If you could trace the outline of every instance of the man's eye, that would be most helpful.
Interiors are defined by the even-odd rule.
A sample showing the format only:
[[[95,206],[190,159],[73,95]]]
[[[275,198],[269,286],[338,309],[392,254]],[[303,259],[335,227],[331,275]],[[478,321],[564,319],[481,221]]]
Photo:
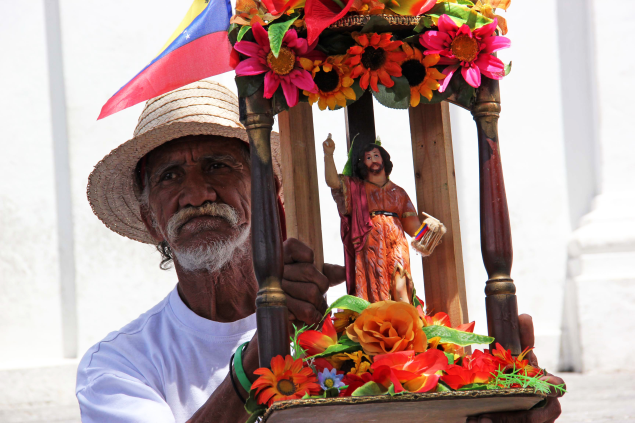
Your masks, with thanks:
[[[210,164],[209,169],[212,170],[219,169],[227,167],[227,166],[225,163],[218,162]]]
[[[174,172],[167,172],[160,176],[160,181],[166,181],[170,180],[175,179],[176,175]]]

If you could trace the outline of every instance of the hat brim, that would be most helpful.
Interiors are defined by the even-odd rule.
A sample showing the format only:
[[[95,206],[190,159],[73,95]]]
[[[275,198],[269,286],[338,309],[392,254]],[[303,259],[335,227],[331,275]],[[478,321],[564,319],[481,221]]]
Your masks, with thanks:
[[[143,243],[156,244],[156,241],[150,234],[141,218],[139,198],[140,194],[135,174],[139,160],[154,149],[170,141],[187,136],[210,135],[232,138],[248,143],[246,129],[226,125],[234,123],[221,117],[212,117],[213,121],[199,122],[172,122],[155,128],[133,138],[114,149],[96,165],[89,177],[87,192],[88,200],[95,215],[111,230],[121,235]],[[272,144],[279,145],[279,135],[272,131]]]

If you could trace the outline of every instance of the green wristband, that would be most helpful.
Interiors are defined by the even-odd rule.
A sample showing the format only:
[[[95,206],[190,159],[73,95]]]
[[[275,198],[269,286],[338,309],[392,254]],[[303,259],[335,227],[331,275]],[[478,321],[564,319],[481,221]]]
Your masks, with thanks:
[[[242,354],[244,349],[248,344],[250,342],[246,342],[239,346],[235,353],[234,362],[234,369],[240,383],[245,390],[248,394],[251,390],[251,383],[248,378],[244,370],[242,362]]]

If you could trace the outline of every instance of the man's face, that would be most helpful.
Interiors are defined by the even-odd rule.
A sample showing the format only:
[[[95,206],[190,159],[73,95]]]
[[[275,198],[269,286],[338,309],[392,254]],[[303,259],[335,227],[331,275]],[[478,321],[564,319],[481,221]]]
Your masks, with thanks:
[[[364,162],[368,169],[371,174],[378,175],[384,170],[384,166],[382,157],[380,151],[376,148],[368,152],[364,153]]]
[[[199,136],[184,138],[167,143],[151,152],[147,161],[149,218],[146,224],[156,241],[167,241],[179,262],[183,265],[187,254],[210,254],[210,247],[227,249],[227,245],[244,242],[248,236],[250,223],[250,168],[243,154],[244,148],[239,140],[208,136]]]

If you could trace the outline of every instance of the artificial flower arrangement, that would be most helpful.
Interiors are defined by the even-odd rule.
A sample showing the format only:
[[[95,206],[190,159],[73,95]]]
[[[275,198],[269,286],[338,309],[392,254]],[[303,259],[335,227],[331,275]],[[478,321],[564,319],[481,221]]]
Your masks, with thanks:
[[[517,388],[533,388],[536,392],[548,393],[553,389],[564,391],[564,387],[553,385],[541,379],[547,372],[531,365],[525,357],[529,348],[516,357],[498,344],[491,352],[476,350],[470,354],[465,353],[464,347],[474,344],[492,344],[493,338],[473,333],[475,322],[451,328],[448,315],[442,312],[426,316],[421,300],[415,297],[414,305],[402,302],[384,301],[372,304],[362,299],[347,295],[335,301],[328,310],[320,330],[305,327],[297,328],[291,339],[292,354],[285,357],[277,356],[271,360],[271,369],[261,368],[254,372],[260,377],[253,383],[246,407],[251,416],[248,422],[256,421],[275,402],[295,399],[372,396],[379,395],[405,395],[416,393]],[[340,309],[331,317],[331,310]]]
[[[453,101],[470,108],[483,76],[500,81],[510,70],[511,64],[506,66],[494,53],[510,46],[510,39],[496,34],[508,32],[504,18],[495,14],[495,8],[508,9],[511,0],[366,0],[238,0],[230,31],[239,95],[247,98],[264,85],[264,97],[273,99],[273,108],[276,113],[294,106],[300,101],[316,102],[321,110],[334,110],[352,104],[369,88],[379,103],[392,108],[406,108],[423,103],[436,103],[447,99],[454,93]]]

